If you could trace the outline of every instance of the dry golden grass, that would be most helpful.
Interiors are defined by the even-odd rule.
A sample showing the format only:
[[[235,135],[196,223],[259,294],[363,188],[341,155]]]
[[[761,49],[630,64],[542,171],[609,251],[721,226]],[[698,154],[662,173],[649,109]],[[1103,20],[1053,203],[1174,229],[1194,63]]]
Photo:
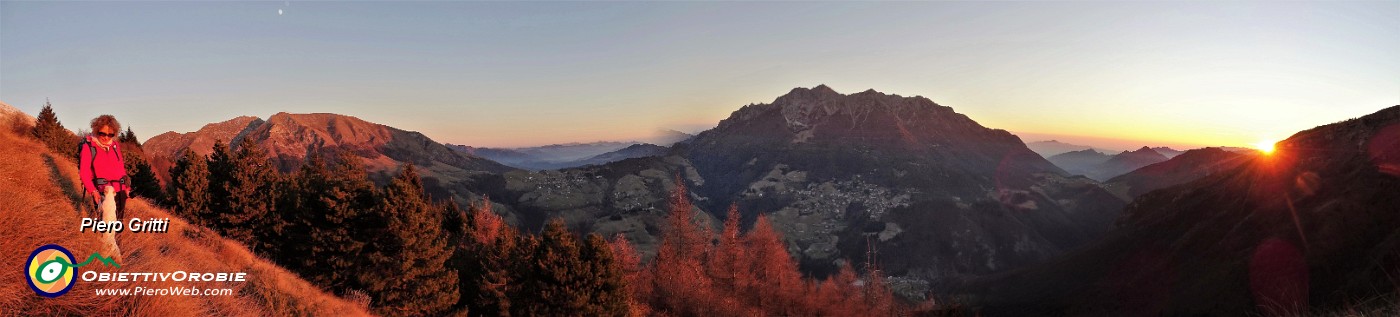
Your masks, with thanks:
[[[326,293],[295,275],[252,254],[242,245],[222,238],[208,229],[190,224],[165,210],[153,207],[141,198],[128,202],[127,218],[170,218],[172,222],[167,233],[119,233],[117,238],[125,257],[121,268],[112,268],[99,264],[88,264],[79,271],[118,272],[247,272],[247,282],[77,282],[71,291],[57,298],[45,298],[32,293],[20,271],[28,254],[39,246],[52,243],[68,248],[80,262],[101,247],[99,234],[77,231],[81,216],[75,207],[77,170],[73,161],[54,154],[37,142],[2,129],[0,133],[0,267],[10,272],[0,273],[0,316],[21,315],[179,316],[196,315],[231,316],[345,316],[368,315],[365,310],[354,303]],[[234,296],[95,296],[97,288],[129,288],[137,286],[155,289],[174,286],[201,288],[232,288]]]

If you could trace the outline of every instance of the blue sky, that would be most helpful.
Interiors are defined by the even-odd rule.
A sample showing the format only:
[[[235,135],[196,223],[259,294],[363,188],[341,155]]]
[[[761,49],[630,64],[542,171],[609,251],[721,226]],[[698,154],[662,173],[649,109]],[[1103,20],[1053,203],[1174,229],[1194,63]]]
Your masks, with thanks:
[[[183,132],[240,115],[268,116],[277,112],[335,112],[426,134],[438,141],[483,146],[522,146],[577,141],[637,139],[663,127],[693,132],[708,127],[746,103],[765,103],[795,87],[826,84],[845,94],[870,89],[905,95],[921,95],[966,114],[987,126],[1015,131],[1031,142],[1052,135],[1124,139],[1156,145],[1245,145],[1281,139],[1298,130],[1363,115],[1400,101],[1400,2],[525,2],[24,2],[0,1],[0,99],[33,115],[48,97],[68,127],[82,127],[97,114],[111,112],[145,139],[168,130]]]

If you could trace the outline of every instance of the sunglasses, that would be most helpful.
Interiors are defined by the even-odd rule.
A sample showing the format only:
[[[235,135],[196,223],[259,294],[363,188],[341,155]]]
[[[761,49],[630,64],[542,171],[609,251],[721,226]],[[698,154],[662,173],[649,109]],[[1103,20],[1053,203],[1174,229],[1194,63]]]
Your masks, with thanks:
[[[96,132],[95,135],[99,137],[107,137],[109,138],[115,136],[115,134],[100,132]]]

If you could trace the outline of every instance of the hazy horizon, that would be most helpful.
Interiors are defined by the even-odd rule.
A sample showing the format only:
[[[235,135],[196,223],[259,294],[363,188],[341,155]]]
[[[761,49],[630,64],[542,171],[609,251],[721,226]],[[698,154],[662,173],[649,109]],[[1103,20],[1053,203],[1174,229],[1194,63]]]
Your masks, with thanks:
[[[1294,3],[1081,3],[933,2],[929,3],[737,2],[702,3],[300,2],[3,2],[0,12],[0,99],[32,115],[50,98],[65,125],[76,130],[97,114],[112,113],[144,139],[168,131],[185,132],[243,115],[332,112],[425,134],[439,142],[491,147],[516,147],[577,142],[636,140],[662,127],[692,133],[707,129],[745,104],[766,103],[794,88],[826,84],[843,94],[872,89],[885,93],[925,97],[963,113],[987,127],[1013,131],[1029,143],[1054,135],[1136,142],[1152,146],[1247,146],[1284,137],[1303,129],[1360,116],[1400,102],[1400,20],[1400,2]]]

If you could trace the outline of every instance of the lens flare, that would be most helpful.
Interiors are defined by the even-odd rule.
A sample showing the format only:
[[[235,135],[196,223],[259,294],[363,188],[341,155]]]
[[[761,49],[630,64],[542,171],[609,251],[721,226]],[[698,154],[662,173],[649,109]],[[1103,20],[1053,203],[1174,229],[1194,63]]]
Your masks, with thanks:
[[[1269,155],[1267,154],[1272,154],[1275,150],[1275,146],[1276,142],[1272,141],[1261,141],[1253,145],[1254,148],[1260,151],[1264,154]]]

